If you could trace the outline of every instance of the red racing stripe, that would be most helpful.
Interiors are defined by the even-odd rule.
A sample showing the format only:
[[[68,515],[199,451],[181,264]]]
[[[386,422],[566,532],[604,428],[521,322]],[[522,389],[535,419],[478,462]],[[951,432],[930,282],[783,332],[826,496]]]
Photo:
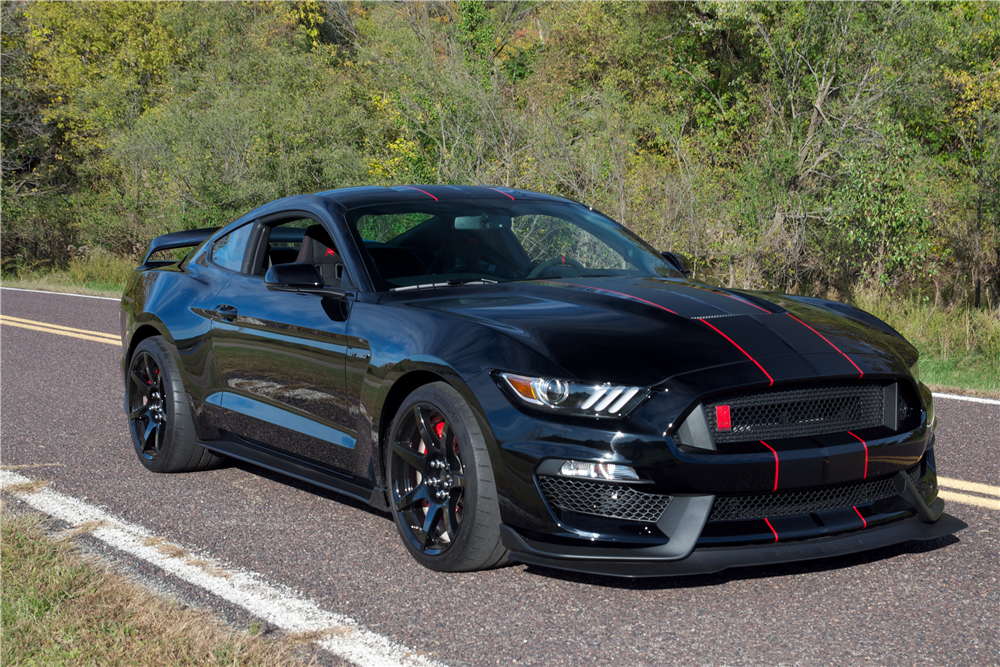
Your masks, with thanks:
[[[421,189],[410,186],[404,186],[406,185],[402,186],[398,186],[405,188],[415,190],[424,194],[430,197],[436,201],[439,201],[439,199],[433,195]]]
[[[865,461],[863,479],[866,479],[867,475],[868,461],[868,450],[866,442],[862,439],[852,432],[848,431],[848,433],[861,442],[864,447],[865,455]]]
[[[761,440],[760,442],[772,452],[774,456],[775,462],[774,486],[773,491],[777,491],[778,486],[779,466],[779,461],[777,452],[769,445],[765,442]]]
[[[790,313],[785,313],[790,317],[812,331],[826,342],[844,357],[860,374],[859,379],[863,378],[864,373],[853,360],[824,336],[807,324]]]
[[[867,523],[866,521],[859,511],[855,505],[853,508],[863,523],[863,529],[867,528]]]
[[[758,309],[769,314],[773,314],[772,312],[755,304],[746,300],[724,292],[699,287],[692,285],[687,286],[693,289],[696,289],[727,297]]]
[[[765,517],[764,519],[774,536],[776,542],[780,541],[779,540],[778,534],[768,519]]]
[[[572,286],[590,290],[595,292],[608,293],[612,294],[643,303],[657,308],[677,316],[676,312],[650,301],[627,294],[602,288],[598,288],[589,286],[562,282],[550,281],[544,281],[551,284]]]
[[[698,319],[721,335],[725,338],[738,349],[760,369],[768,378],[770,382],[769,386],[773,386],[774,382],[773,378],[767,372],[760,363],[756,361],[753,357],[734,341],[720,330],[704,319],[696,318]]]
[[[506,196],[512,200],[515,200],[515,198],[509,194],[505,193],[500,190],[496,188],[488,188]]]

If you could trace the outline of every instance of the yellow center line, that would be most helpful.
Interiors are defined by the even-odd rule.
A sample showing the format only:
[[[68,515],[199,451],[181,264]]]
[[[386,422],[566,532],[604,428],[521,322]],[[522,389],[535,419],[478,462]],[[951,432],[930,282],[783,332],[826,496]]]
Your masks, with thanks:
[[[959,490],[1000,497],[1000,487],[978,483],[938,476],[938,481],[941,486],[952,487]]]
[[[1000,498],[997,499],[952,492],[944,489],[939,489],[938,496],[944,500],[954,502],[972,505],[994,510],[1000,511]]]
[[[80,329],[57,325],[45,322],[36,321],[4,315],[0,316],[0,320],[6,320],[12,323],[17,323],[37,326],[64,331],[108,338],[112,338],[119,342],[120,338],[118,334],[109,334],[101,332]]]
[[[107,337],[107,334],[91,335],[87,335],[54,329],[54,328],[35,326],[11,321],[7,318],[0,318],[0,323],[9,326],[55,334],[120,346],[120,340]]]

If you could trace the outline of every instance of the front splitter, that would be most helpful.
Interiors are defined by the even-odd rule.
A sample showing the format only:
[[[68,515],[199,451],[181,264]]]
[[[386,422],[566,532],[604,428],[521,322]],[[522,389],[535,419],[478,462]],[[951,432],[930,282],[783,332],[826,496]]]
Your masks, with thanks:
[[[924,523],[915,517],[896,523],[841,536],[766,545],[696,549],[686,558],[675,560],[623,557],[623,549],[594,549],[567,555],[566,548],[525,538],[506,525],[501,526],[502,539],[511,559],[523,563],[577,572],[631,578],[677,576],[713,573],[736,567],[747,567],[813,560],[863,552],[912,540],[924,541],[942,538],[968,527],[966,523],[948,514],[943,514],[934,523]]]

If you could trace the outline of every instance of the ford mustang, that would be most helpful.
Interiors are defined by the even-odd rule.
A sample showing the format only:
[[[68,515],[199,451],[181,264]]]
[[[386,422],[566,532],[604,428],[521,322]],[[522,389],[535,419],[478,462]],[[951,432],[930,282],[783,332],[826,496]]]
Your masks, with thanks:
[[[918,352],[889,325],[850,305],[808,297],[725,289],[692,280],[684,256],[655,250],[629,230],[589,207],[556,196],[500,187],[418,186],[348,188],[280,199],[221,227],[158,236],[127,286],[120,305],[125,409],[137,457],[152,472],[194,471],[237,458],[362,500],[392,515],[405,548],[423,565],[439,571],[471,571],[515,562],[627,577],[706,573],[739,566],[787,562],[851,553],[911,540],[933,540],[963,529],[937,496],[932,393],[919,381]]]

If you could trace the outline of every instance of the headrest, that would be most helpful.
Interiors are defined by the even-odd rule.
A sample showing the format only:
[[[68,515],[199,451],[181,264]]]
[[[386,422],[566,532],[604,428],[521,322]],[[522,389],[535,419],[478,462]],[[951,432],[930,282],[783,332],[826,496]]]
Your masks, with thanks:
[[[306,230],[296,262],[315,264],[338,263],[343,262],[336,251],[335,246],[329,234],[321,225],[311,225]]]

